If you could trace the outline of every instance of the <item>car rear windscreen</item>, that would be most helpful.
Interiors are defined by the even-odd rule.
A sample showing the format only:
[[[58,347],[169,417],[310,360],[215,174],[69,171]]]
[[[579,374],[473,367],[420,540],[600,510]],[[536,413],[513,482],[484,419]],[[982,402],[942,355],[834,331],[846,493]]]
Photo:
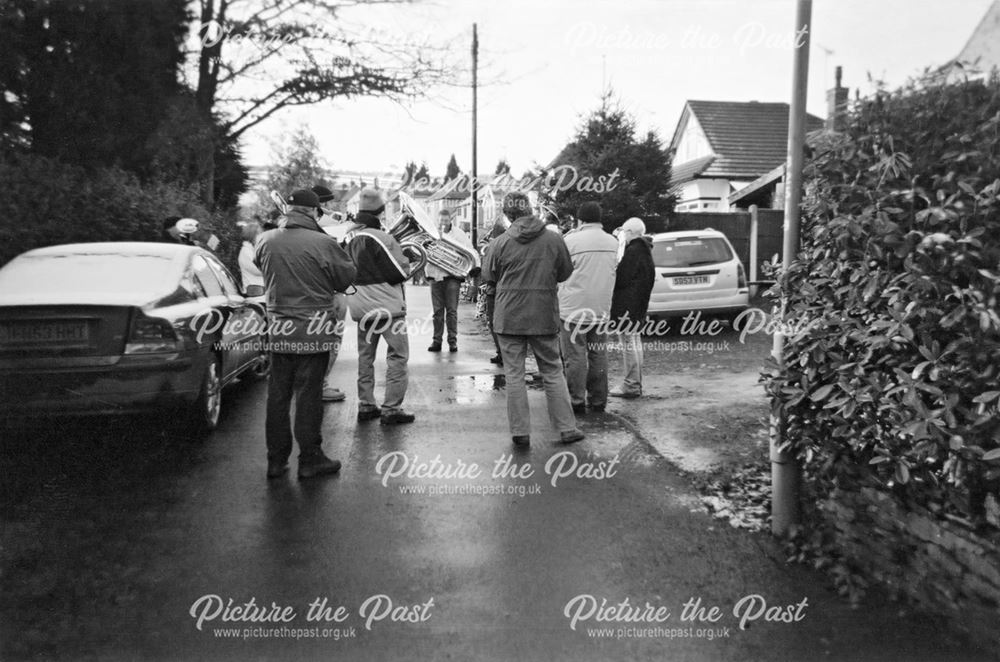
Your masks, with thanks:
[[[718,237],[691,237],[662,241],[653,242],[652,255],[655,266],[663,268],[682,268],[713,264],[729,261],[733,258],[732,251],[725,239]]]
[[[172,268],[173,258],[169,256],[142,254],[90,253],[86,254],[55,254],[32,256],[23,256],[13,261],[0,271],[0,291],[13,292],[24,295],[43,294],[63,294],[70,301],[74,294],[88,294],[98,292],[106,294],[143,294],[155,292],[162,289]]]

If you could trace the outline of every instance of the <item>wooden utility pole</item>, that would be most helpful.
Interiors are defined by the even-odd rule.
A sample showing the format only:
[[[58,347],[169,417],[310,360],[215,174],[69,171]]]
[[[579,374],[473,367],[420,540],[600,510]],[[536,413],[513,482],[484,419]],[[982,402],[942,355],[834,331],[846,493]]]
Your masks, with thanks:
[[[806,119],[806,109],[812,0],[798,0],[796,14],[796,46],[794,50],[792,96],[789,113],[785,191],[782,273],[787,273],[799,250],[799,234]],[[799,493],[800,471],[793,453],[780,449],[786,440],[787,421],[783,414],[773,415],[771,421],[770,454],[772,469],[772,534],[783,537],[799,519]],[[778,330],[774,335],[772,352],[780,370],[784,364],[784,335]],[[787,323],[787,293],[782,296],[781,312],[782,320]]]
[[[471,195],[471,238],[473,246],[478,246],[478,179],[477,156],[477,83],[478,49],[477,25],[473,23],[472,52],[472,164],[471,168],[472,174],[472,179],[470,183]]]

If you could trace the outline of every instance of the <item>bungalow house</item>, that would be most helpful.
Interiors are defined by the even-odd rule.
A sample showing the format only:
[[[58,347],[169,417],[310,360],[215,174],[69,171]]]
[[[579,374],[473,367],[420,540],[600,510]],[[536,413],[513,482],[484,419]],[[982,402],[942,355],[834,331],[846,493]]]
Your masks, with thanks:
[[[673,136],[670,147],[673,154],[671,181],[678,200],[676,207],[677,212],[729,211],[729,195],[784,164],[786,156],[789,107],[787,103],[733,102],[689,100],[686,104]],[[823,119],[808,114],[807,131],[823,128]]]

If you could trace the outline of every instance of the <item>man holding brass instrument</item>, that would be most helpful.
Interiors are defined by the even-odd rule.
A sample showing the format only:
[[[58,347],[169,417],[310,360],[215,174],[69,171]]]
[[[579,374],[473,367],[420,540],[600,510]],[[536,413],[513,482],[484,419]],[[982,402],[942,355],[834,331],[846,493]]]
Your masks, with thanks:
[[[358,329],[358,421],[368,421],[379,417],[383,425],[412,423],[416,416],[403,410],[402,406],[408,385],[408,369],[409,347],[406,326],[406,303],[403,283],[411,276],[412,266],[399,242],[381,228],[381,218],[386,208],[379,190],[365,189],[360,192],[359,211],[356,218],[358,224],[346,246],[357,268],[356,292],[347,296],[349,309]],[[377,406],[374,393],[375,377],[374,362],[380,337],[385,340],[387,347],[386,391],[382,407]]]
[[[426,277],[430,284],[433,312],[433,340],[428,350],[432,352],[441,352],[442,342],[446,326],[450,352],[457,352],[457,313],[460,290],[464,277],[447,271],[429,261],[425,268]],[[453,223],[452,214],[449,209],[441,209],[438,218],[438,225],[441,236],[447,236],[456,242],[467,248],[469,252],[474,252],[471,242],[462,230]]]

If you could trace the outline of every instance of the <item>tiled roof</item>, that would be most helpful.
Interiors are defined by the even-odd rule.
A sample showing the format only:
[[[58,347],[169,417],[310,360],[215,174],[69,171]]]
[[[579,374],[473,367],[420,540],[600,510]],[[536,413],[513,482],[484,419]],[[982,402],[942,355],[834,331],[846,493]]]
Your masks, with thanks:
[[[671,170],[671,183],[676,184],[684,183],[693,179],[706,170],[712,163],[716,159],[715,155],[710,155],[689,161]]]
[[[755,179],[783,163],[786,157],[789,108],[787,103],[729,102],[689,100],[687,105],[696,118],[717,157],[700,176],[734,179]],[[823,125],[823,119],[807,114],[806,132],[821,129]]]

